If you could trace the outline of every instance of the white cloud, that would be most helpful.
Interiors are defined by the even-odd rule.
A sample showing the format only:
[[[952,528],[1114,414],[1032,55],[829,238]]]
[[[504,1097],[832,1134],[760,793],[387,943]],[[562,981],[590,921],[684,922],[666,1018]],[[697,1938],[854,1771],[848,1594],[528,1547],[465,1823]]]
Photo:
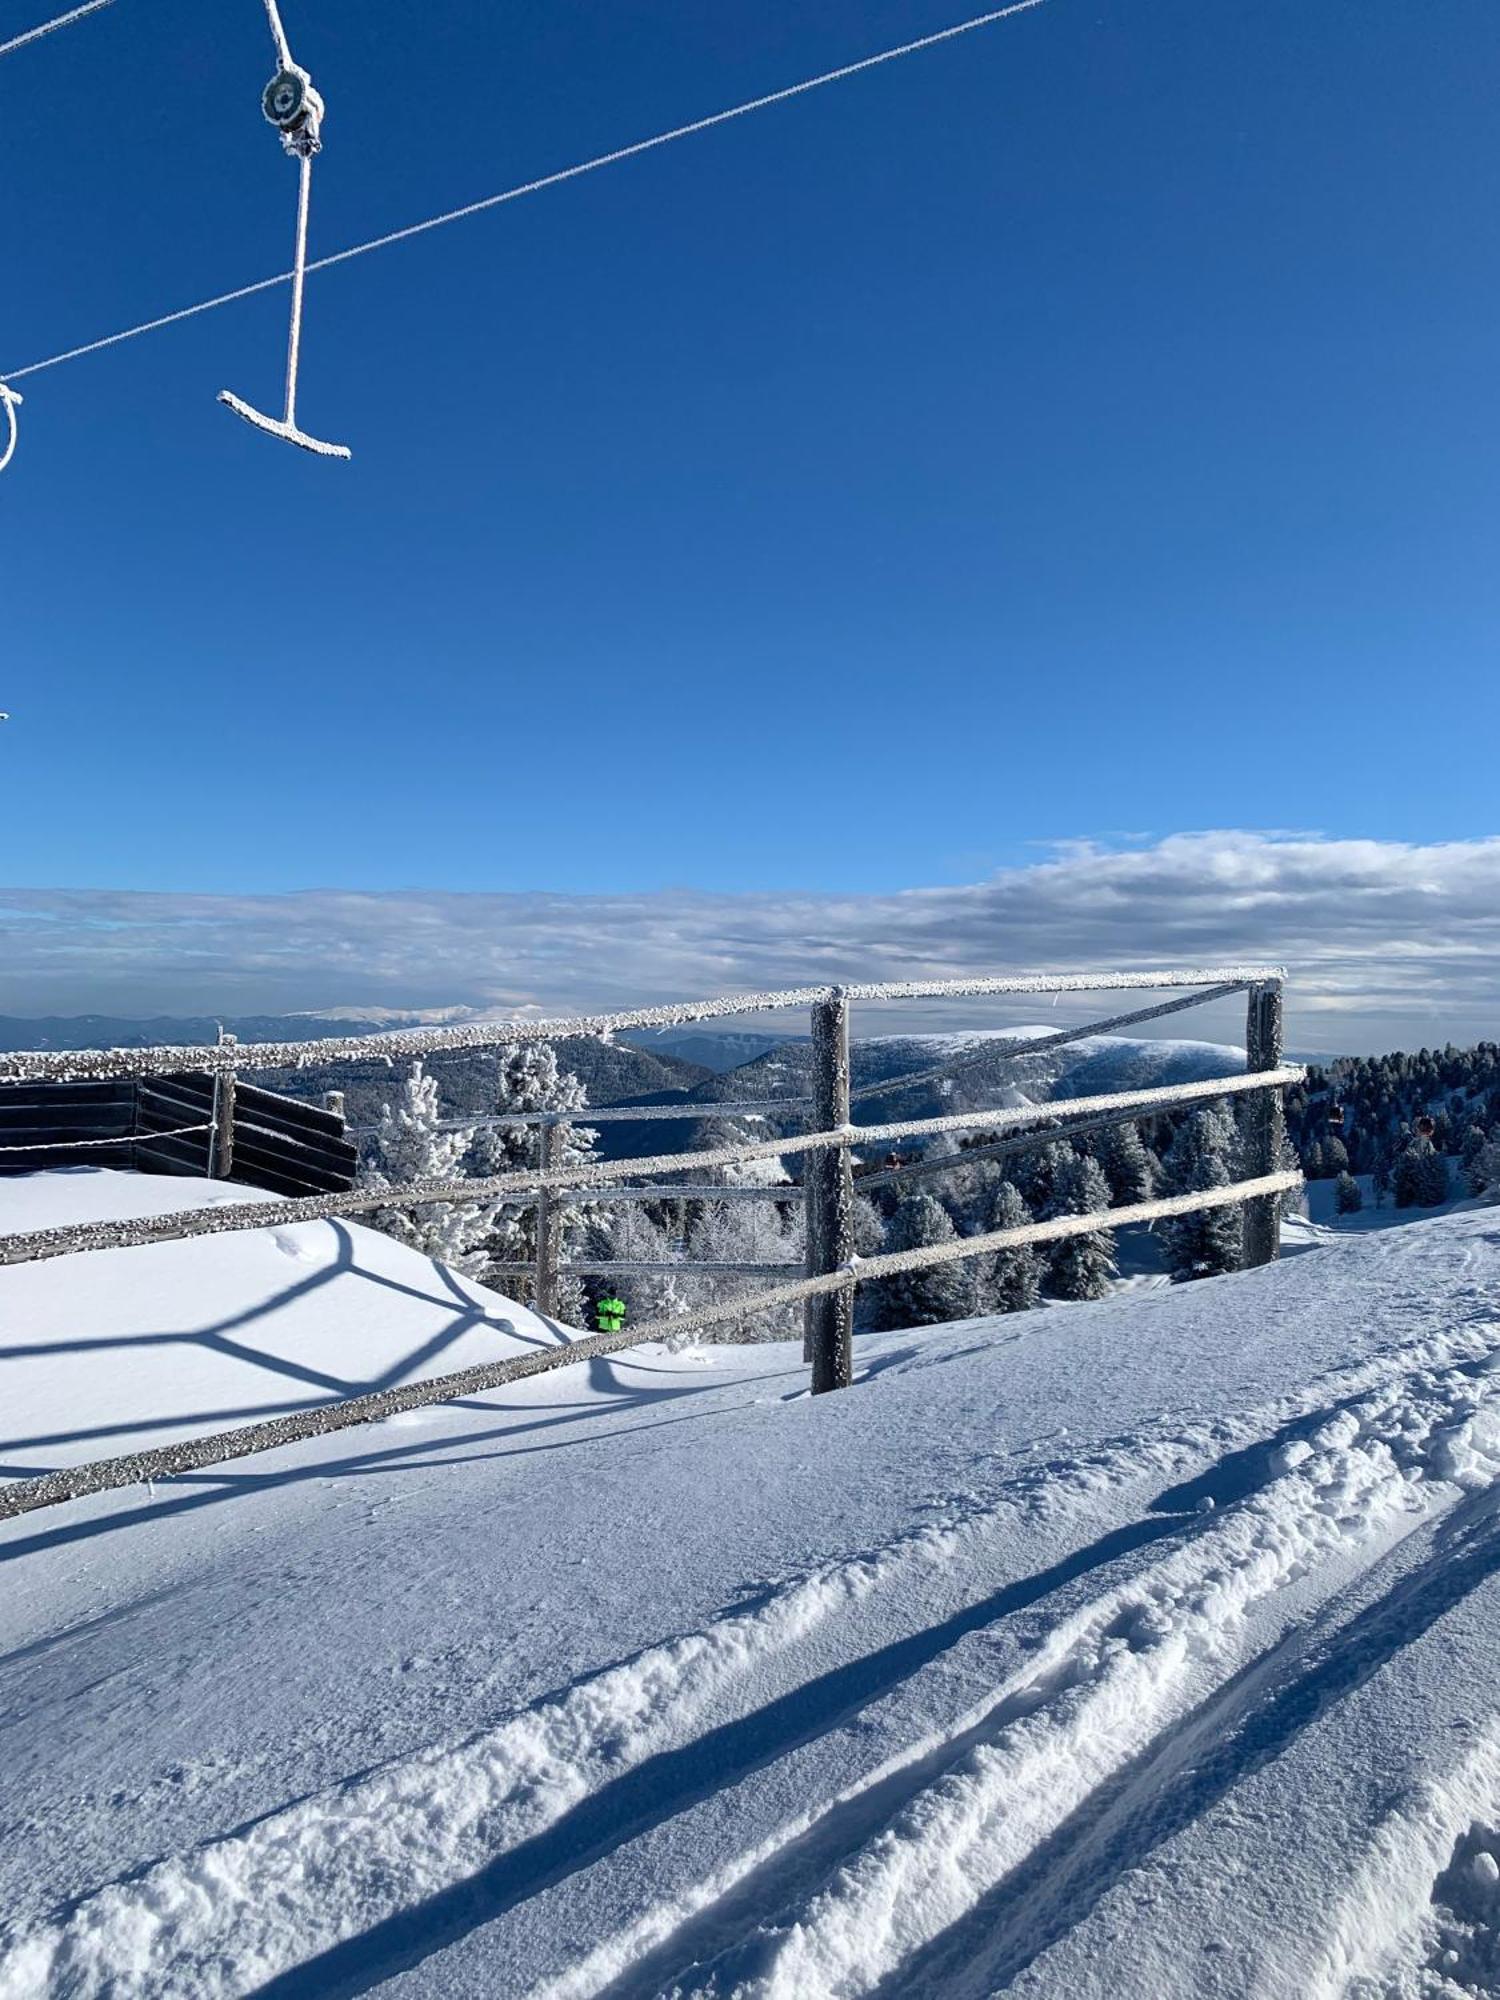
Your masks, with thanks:
[[[1273,961],[1289,966],[1292,1040],[1310,1049],[1371,1048],[1500,1034],[1500,838],[1432,845],[1214,831],[1110,850],[1079,842],[978,884],[875,895],[789,894],[734,896],[684,891],[632,896],[310,891],[287,895],[223,896],[107,891],[0,890],[0,1009],[13,1013],[269,1012],[347,1006],[530,1008],[551,1013],[844,978],[955,977],[965,974]],[[974,1006],[945,1018],[993,1021],[995,1012]],[[1227,1014],[1191,1031],[1223,1033]]]

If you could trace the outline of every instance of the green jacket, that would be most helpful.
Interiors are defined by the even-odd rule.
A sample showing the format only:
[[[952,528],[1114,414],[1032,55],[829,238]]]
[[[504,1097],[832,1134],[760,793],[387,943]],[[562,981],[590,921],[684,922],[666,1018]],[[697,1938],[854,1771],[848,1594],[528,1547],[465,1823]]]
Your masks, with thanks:
[[[598,1301],[596,1311],[598,1331],[611,1332],[622,1330],[626,1315],[626,1306],[622,1300],[611,1296]]]

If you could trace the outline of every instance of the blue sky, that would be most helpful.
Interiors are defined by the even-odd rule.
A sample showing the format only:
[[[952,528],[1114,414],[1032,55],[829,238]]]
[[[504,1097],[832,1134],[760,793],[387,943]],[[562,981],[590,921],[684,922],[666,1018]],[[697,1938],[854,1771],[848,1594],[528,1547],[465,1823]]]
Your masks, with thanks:
[[[1297,828],[1397,842],[1457,841],[1494,829],[1500,276],[1495,250],[1500,22],[1486,0],[1051,1],[1019,19],[310,281],[302,416],[356,451],[343,467],[256,438],[213,401],[221,386],[277,407],[286,303],[280,291],[27,380],[21,451],[0,483],[5,638],[0,669],[0,882],[238,896],[322,887],[502,892],[873,892],[977,882],[1079,835],[1127,845],[1192,827]],[[962,18],[962,0],[641,0],[618,4],[286,0],[289,32],[330,106],[313,202],[313,250],[329,250]],[[257,108],[270,45],[257,0],[126,0],[0,65],[0,178],[8,216],[0,369],[286,266],[295,182]],[[0,40],[48,9],[0,0]]]

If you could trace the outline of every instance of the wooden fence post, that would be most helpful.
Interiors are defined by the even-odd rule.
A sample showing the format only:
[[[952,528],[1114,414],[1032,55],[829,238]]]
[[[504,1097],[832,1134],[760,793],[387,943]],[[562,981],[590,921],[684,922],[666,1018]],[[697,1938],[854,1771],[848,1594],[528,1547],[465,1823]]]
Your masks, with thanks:
[[[562,1207],[554,1191],[545,1187],[538,1191],[536,1217],[537,1250],[534,1283],[535,1310],[544,1318],[556,1318],[560,1279]],[[540,1126],[540,1168],[548,1171],[562,1164],[562,1134],[558,1123],[550,1118]]]
[[[346,1120],[346,1093],[342,1090],[326,1090],[323,1095],[324,1109],[341,1120]]]
[[[1246,1043],[1248,1072],[1262,1072],[1278,1068],[1282,1063],[1283,1023],[1283,995],[1280,981],[1254,985],[1248,994]],[[1279,1171],[1285,1130],[1282,1092],[1268,1089],[1249,1096],[1246,1105],[1247,1172],[1251,1178]],[[1280,1196],[1260,1197],[1245,1203],[1243,1219],[1243,1255],[1246,1268],[1268,1264],[1279,1257]]]
[[[804,1177],[806,1196],[806,1273],[818,1277],[838,1270],[852,1259],[854,1245],[852,1168],[848,1147],[824,1147],[808,1153]],[[841,988],[812,1009],[812,1121],[814,1131],[836,1131],[850,1122],[849,1003]],[[848,1386],[852,1379],[852,1335],[854,1292],[852,1281],[846,1288],[806,1300],[804,1308],[805,1352],[812,1365],[812,1392],[817,1394]]]
[[[207,1172],[211,1177],[228,1181],[232,1175],[234,1156],[236,1080],[233,1070],[222,1070],[215,1075],[211,1131],[209,1137]],[[238,1038],[220,1028],[218,1040],[220,1046],[234,1046]]]

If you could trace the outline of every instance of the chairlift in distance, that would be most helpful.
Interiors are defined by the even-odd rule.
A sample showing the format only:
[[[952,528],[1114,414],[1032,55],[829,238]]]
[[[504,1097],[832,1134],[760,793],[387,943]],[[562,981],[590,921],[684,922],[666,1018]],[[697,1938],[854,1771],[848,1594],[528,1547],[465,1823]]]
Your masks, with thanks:
[[[296,405],[312,162],[321,147],[321,123],[325,106],[307,71],[286,57],[261,94],[261,108],[266,120],[279,131],[284,151],[299,162],[299,187],[286,374],[284,415],[279,419],[268,416],[228,390],[220,391],[218,400],[257,429],[318,455],[349,460],[351,448],[317,439],[297,424]]]
[[[1345,1121],[1345,1110],[1342,1103],[1333,1103],[1329,1109],[1327,1121],[1329,1129],[1334,1132],[1340,1132],[1344,1129]]]

